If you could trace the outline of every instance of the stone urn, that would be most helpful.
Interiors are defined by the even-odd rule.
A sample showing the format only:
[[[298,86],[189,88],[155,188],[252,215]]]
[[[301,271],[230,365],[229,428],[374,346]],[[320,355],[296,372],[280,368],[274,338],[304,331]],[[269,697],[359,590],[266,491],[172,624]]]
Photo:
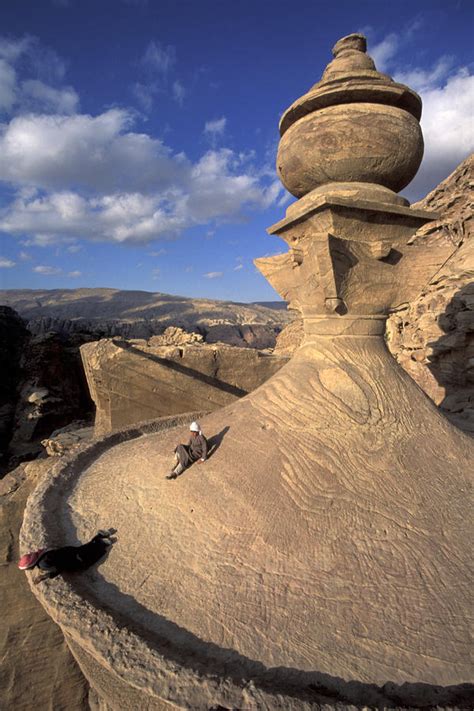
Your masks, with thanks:
[[[277,159],[277,172],[284,186],[296,197],[302,197],[319,186],[329,183],[356,182],[381,185],[397,192],[406,186],[415,176],[423,157],[423,141],[419,121],[421,114],[421,101],[418,95],[407,87],[376,71],[373,60],[366,54],[366,40],[361,34],[352,34],[338,41],[333,49],[334,60],[328,65],[320,81],[286,110],[280,122],[281,137]]]

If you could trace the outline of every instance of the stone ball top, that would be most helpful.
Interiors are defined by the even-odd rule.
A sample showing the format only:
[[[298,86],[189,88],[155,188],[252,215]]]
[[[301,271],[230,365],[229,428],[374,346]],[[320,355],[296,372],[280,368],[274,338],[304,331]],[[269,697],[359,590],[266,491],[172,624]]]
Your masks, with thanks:
[[[280,132],[281,136],[298,120],[315,111],[329,107],[343,104],[368,103],[383,104],[405,110],[419,122],[421,115],[421,99],[412,89],[395,81],[388,75],[378,71],[372,58],[367,53],[367,42],[365,36],[359,33],[352,33],[338,40],[332,49],[333,59],[327,66],[320,80],[310,88],[308,92],[295,101],[284,113],[280,122]]]
[[[352,33],[338,40],[332,50],[333,57],[336,57],[343,52],[350,50],[354,50],[365,53],[367,49],[367,41],[365,36],[359,33]]]

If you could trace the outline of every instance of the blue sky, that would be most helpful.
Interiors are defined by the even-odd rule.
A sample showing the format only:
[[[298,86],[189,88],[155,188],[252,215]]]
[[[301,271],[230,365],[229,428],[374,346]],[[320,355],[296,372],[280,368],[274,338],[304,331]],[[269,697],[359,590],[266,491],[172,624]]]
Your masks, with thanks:
[[[284,242],[266,235],[265,228],[283,217],[290,198],[277,180],[274,167],[280,114],[316,81],[331,58],[331,47],[342,35],[363,30],[378,68],[420,92],[424,102],[425,159],[416,179],[403,193],[412,201],[421,198],[474,149],[473,112],[474,82],[472,48],[474,5],[468,0],[417,0],[383,3],[378,0],[291,3],[273,0],[4,0],[0,8],[0,288],[51,288],[112,287],[245,301],[276,299],[276,294],[252,264],[253,258],[286,250]]]

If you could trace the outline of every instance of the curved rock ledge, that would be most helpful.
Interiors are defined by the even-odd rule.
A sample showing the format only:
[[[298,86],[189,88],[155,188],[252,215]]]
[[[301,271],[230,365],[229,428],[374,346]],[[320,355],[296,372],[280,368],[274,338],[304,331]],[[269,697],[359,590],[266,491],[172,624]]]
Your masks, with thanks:
[[[344,706],[365,705],[391,708],[436,706],[468,708],[474,689],[469,683],[444,686],[420,683],[387,683],[380,685],[355,680],[350,681],[318,671],[309,671],[286,666],[269,666],[227,647],[207,641],[165,617],[150,611],[134,598],[111,585],[112,595],[103,596],[96,583],[103,578],[100,567],[81,575],[59,578],[31,588],[53,619],[59,624],[82,670],[108,709],[162,709],[171,706],[198,709],[224,708],[257,709],[310,709],[331,706],[336,702]],[[121,446],[133,446],[135,452],[142,436],[149,451],[153,434],[168,439],[181,427],[201,414],[191,414],[150,422],[121,431],[97,441],[80,453],[60,462],[29,499],[21,536],[23,550],[74,542],[77,534],[72,521],[68,497],[73,495],[82,473]],[[220,412],[220,417],[243,418],[251,403],[246,398]],[[86,536],[82,530],[79,536],[82,541],[96,529],[114,525],[114,520],[99,518],[84,523],[89,529]],[[218,421],[218,414],[205,417],[206,431]],[[154,534],[141,528],[137,521],[137,537]],[[264,399],[268,387],[263,386],[257,393]],[[157,536],[156,545],[161,546],[164,540]],[[284,381],[286,366],[280,373]],[[114,548],[109,559],[114,562]],[[169,485],[188,483],[184,480]]]

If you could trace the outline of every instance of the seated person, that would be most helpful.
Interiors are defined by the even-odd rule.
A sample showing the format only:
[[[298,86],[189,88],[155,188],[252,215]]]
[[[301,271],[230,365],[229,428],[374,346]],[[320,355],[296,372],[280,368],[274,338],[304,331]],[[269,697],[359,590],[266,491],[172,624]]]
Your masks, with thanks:
[[[169,479],[175,479],[189,466],[196,461],[203,462],[207,459],[208,444],[206,439],[202,433],[199,423],[193,421],[189,427],[191,435],[187,445],[179,444],[175,450],[175,456],[176,464],[174,468],[166,478]]]

